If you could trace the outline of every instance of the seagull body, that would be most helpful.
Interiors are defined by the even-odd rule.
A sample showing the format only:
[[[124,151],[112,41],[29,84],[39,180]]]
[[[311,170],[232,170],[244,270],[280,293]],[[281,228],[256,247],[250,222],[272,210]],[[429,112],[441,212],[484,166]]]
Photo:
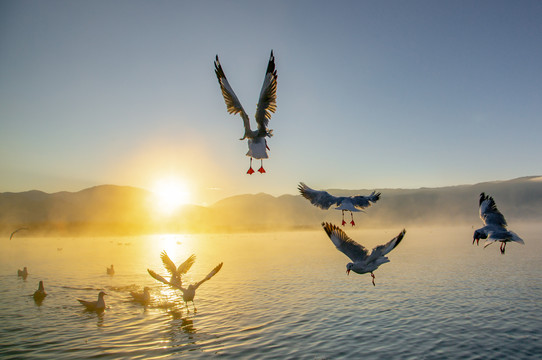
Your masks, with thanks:
[[[18,276],[24,278],[22,279],[26,279],[28,275],[28,272],[27,267],[24,267],[23,270],[18,269],[17,274]]]
[[[373,286],[375,285],[374,280],[375,277],[373,273],[379,266],[390,261],[385,255],[395,248],[401,241],[406,233],[405,229],[397,236],[384,245],[375,246],[370,254],[367,249],[347,236],[345,232],[338,227],[328,223],[322,223],[324,230],[338,250],[342,252],[353,261],[346,265],[348,275],[351,270],[359,274],[371,273]]]
[[[500,250],[503,255],[505,252],[506,242],[516,242],[524,245],[524,241],[515,232],[507,230],[507,223],[502,213],[498,210],[494,199],[482,192],[479,199],[479,214],[485,227],[475,230],[473,237],[473,245],[475,241],[478,246],[478,244],[480,239],[486,239],[484,246],[484,248],[492,244],[497,241],[501,242]]]
[[[114,265],[112,264],[110,268],[108,267],[107,266],[106,273],[109,275],[113,275],[115,274]]]
[[[194,284],[191,284],[186,288],[181,285],[175,284],[168,281],[153,271],[148,269],[149,274],[154,278],[159,281],[176,289],[182,291],[182,296],[187,310],[189,313],[188,302],[190,301],[192,302],[195,313],[197,310],[195,306],[194,299],[196,291],[204,282],[212,278],[222,267],[224,263],[220,263],[202,280]]]
[[[47,295],[47,294],[44,289],[43,281],[40,281],[39,284],[38,290],[37,290],[34,292],[33,297],[36,302],[41,302]]]
[[[250,124],[250,120],[228,81],[220,63],[217,55],[214,63],[215,71],[227,108],[228,113],[233,114],[240,114],[244,125],[244,135],[240,140],[248,139],[248,146],[249,150],[246,155],[250,157],[250,167],[246,174],[253,174],[252,161],[253,158],[262,160],[262,164],[258,171],[263,174],[265,170],[263,167],[263,160],[268,158],[267,152],[268,148],[266,138],[272,136],[272,130],[268,129],[267,126],[271,116],[276,110],[277,70],[276,72],[273,52],[272,50],[269,60],[256,111],[255,118],[257,125],[257,130],[252,130]]]
[[[131,296],[132,296],[134,301],[147,305],[151,302],[150,289],[149,287],[144,287],[144,288],[143,292],[130,292]]]
[[[351,214],[351,220],[350,224],[354,227],[353,212],[359,212],[368,207],[380,199],[381,193],[373,191],[370,195],[366,196],[357,195],[355,196],[333,196],[325,191],[314,190],[302,182],[297,186],[302,196],[309,200],[312,204],[324,210],[328,209],[333,205],[337,205],[336,210],[342,210],[342,225],[344,226],[346,223],[344,219],[344,211],[349,211]]]
[[[102,311],[105,309],[105,305],[104,296],[108,294],[102,291],[98,294],[98,300],[96,301],[88,301],[77,299],[81,304],[85,306],[86,310],[91,311]]]
[[[14,231],[10,234],[10,241],[16,233],[22,230],[28,230],[28,228],[24,227],[20,227],[22,228],[19,228]]]

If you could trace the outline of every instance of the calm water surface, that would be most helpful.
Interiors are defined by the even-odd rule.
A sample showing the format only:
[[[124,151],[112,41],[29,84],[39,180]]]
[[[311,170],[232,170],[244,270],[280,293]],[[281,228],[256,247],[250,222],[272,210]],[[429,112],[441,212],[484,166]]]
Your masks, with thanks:
[[[370,275],[345,274],[347,258],[336,250],[323,231],[287,233],[219,235],[160,235],[132,237],[60,238],[29,238],[22,236],[0,240],[0,357],[5,359],[162,358],[188,358],[327,359],[346,358],[443,359],[450,358],[473,359],[540,358],[542,353],[542,227],[525,225],[512,228],[526,240],[526,246],[508,244],[506,256],[500,255],[497,244],[485,249],[471,245],[473,228],[433,228],[407,229],[405,240],[389,255],[391,262],[376,270],[376,288],[371,285]],[[197,313],[187,313],[178,294],[158,283],[147,274],[147,267],[165,275],[159,255],[164,249],[177,264],[195,252],[197,259],[186,281],[199,281],[219,262],[224,261],[223,269],[212,279],[199,288],[196,297]],[[389,240],[401,230],[349,230],[348,234],[368,247]],[[102,289],[108,293],[105,313],[85,312],[76,299],[95,300]],[[131,301],[129,292],[144,287],[151,286],[153,301],[147,308]],[[49,294],[39,307],[30,296],[37,288],[42,279]],[[31,275],[24,281],[15,274],[26,265]],[[106,276],[106,267],[115,264],[116,275]]]

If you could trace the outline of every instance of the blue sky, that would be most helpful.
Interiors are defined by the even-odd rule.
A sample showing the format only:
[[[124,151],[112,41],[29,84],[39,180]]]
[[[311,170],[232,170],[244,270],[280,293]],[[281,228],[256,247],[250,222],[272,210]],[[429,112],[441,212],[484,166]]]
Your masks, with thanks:
[[[542,1],[34,1],[0,1],[0,192],[37,189],[49,192],[74,191],[103,183],[150,188],[155,180],[169,175],[185,179],[196,203],[208,203],[233,194],[266,192],[275,195],[295,192],[299,180],[317,188],[377,189],[430,187],[464,184],[541,174],[542,135]],[[245,175],[249,162],[240,117],[228,115],[213,69],[214,56],[218,53],[227,76],[249,116],[253,117],[270,50],[274,50],[278,74],[278,108],[269,125],[276,135],[269,140],[270,158],[264,162],[268,174]]]

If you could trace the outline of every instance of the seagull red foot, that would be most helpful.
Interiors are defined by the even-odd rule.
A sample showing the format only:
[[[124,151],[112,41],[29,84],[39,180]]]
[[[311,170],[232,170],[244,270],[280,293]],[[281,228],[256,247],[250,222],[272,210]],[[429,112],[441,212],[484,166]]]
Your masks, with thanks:
[[[266,173],[265,169],[263,167],[263,166],[258,169],[258,170],[261,174]]]
[[[373,286],[375,286],[375,276],[371,271],[372,281]]]
[[[342,226],[345,226],[346,224],[346,222],[343,218],[342,222]]]
[[[251,166],[247,172],[247,174],[251,175],[252,174],[255,172],[252,168]]]
[[[353,226],[355,226],[355,222],[353,220],[349,223]]]

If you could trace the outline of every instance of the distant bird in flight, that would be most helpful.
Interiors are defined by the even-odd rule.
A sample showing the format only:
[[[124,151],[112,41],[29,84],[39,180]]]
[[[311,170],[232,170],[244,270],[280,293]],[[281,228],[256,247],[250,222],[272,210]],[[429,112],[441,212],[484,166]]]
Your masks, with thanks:
[[[366,248],[348,237],[344,231],[335,225],[327,223],[322,223],[324,230],[338,250],[342,252],[353,261],[346,265],[346,273],[353,271],[360,274],[371,272],[372,283],[375,287],[375,277],[373,273],[379,266],[390,261],[385,255],[395,248],[402,240],[406,232],[405,228],[394,238],[384,245],[375,246],[370,254]]]
[[[115,274],[114,266],[112,263],[111,267],[107,267],[106,270],[107,275],[111,275],[111,276]]]
[[[272,50],[269,60],[256,111],[255,118],[257,125],[257,130],[251,130],[249,118],[229,83],[222,68],[217,54],[214,64],[215,66],[215,71],[227,108],[228,113],[233,114],[240,114],[243,121],[245,131],[243,136],[240,140],[248,139],[248,146],[249,150],[246,155],[250,157],[250,167],[246,174],[253,174],[252,163],[253,158],[261,160],[261,165],[258,171],[262,174],[266,172],[263,166],[263,160],[268,158],[267,150],[269,150],[265,137],[272,137],[272,130],[268,129],[267,126],[271,116],[276,110],[277,71],[275,69],[275,60]]]
[[[302,196],[309,200],[314,205],[325,210],[329,209],[333,205],[337,205],[336,210],[342,210],[342,225],[344,226],[346,223],[344,219],[344,211],[349,211],[351,215],[351,220],[350,224],[354,227],[355,223],[353,217],[353,212],[359,212],[368,207],[380,199],[381,193],[373,191],[369,196],[363,196],[359,195],[355,196],[340,196],[338,197],[330,195],[328,192],[315,190],[309,187],[302,182],[297,186]]]
[[[18,269],[17,273],[19,277],[22,277],[24,281],[27,278],[28,274],[28,272],[27,267],[24,267],[23,270]]]
[[[187,311],[189,313],[188,302],[191,301],[193,305],[194,312],[197,312],[194,301],[195,294],[197,289],[206,281],[212,278],[222,267],[223,263],[221,262],[202,280],[194,284],[191,284],[186,288],[176,283],[172,283],[168,281],[153,271],[148,269],[149,274],[154,278],[159,281],[176,289],[182,291],[182,295]]]
[[[24,227],[20,227],[22,228],[19,228],[14,231],[10,234],[10,241],[16,233],[22,230],[28,230],[28,228]]]
[[[105,305],[104,296],[108,294],[102,291],[98,294],[98,300],[96,301],[88,301],[77,299],[81,304],[85,306],[86,310],[91,311],[102,311],[105,309]]]
[[[473,245],[475,241],[478,246],[480,239],[487,239],[484,244],[484,248],[492,244],[497,241],[501,242],[500,249],[501,254],[505,254],[505,249],[507,242],[517,242],[524,245],[524,241],[514,232],[507,230],[507,223],[502,213],[498,210],[494,199],[482,192],[479,198],[479,213],[485,227],[475,230],[473,237]]]
[[[43,300],[47,295],[47,294],[44,289],[43,281],[40,281],[39,284],[38,290],[35,291],[33,295],[33,297],[36,303],[41,303]]]

